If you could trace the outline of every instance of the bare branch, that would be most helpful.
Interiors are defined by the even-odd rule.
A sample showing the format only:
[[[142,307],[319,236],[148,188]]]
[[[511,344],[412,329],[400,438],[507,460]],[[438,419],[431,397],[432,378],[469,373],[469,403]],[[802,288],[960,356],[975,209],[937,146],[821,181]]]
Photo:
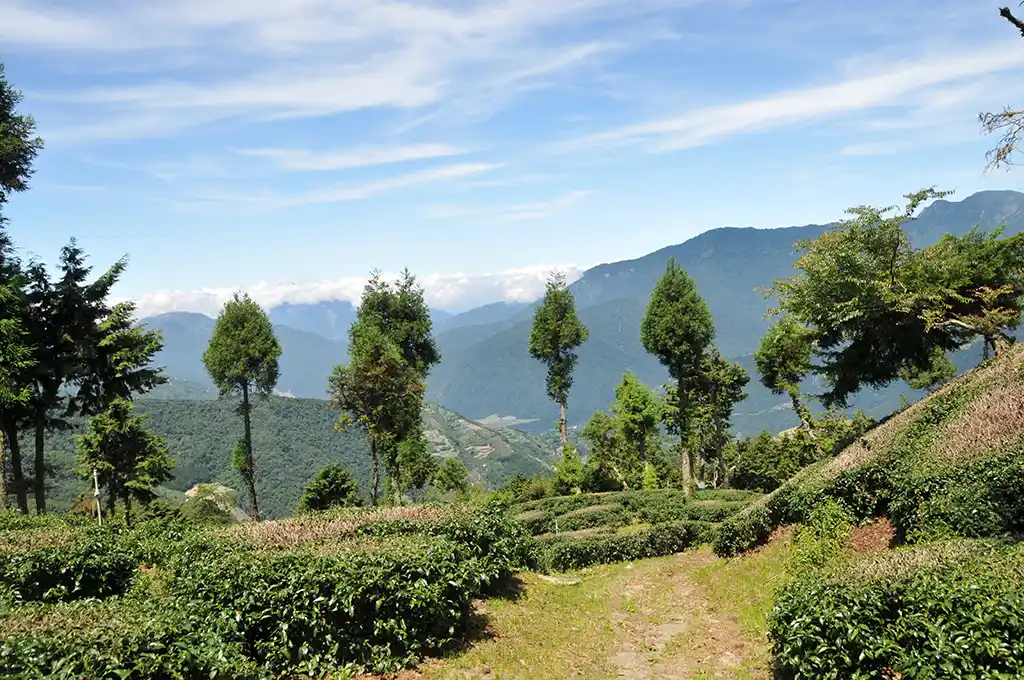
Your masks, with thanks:
[[[1024,35],[1024,23],[1016,18],[1007,7],[1000,8],[1000,15],[1020,30],[1023,37]]]

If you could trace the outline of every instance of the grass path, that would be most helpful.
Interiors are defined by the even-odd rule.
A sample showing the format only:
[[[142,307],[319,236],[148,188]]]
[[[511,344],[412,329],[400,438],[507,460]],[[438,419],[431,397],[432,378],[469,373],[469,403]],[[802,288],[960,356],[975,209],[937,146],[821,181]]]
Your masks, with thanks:
[[[399,673],[396,680],[508,680],[533,678],[587,680],[709,680],[713,678],[768,679],[770,658],[764,623],[775,587],[781,583],[789,553],[789,540],[783,538],[751,554],[731,560],[719,560],[706,548],[668,557],[597,567],[557,579],[529,573],[520,577],[521,590],[517,599],[493,599],[478,605],[479,632],[466,648],[439,660],[428,660],[418,670]]]

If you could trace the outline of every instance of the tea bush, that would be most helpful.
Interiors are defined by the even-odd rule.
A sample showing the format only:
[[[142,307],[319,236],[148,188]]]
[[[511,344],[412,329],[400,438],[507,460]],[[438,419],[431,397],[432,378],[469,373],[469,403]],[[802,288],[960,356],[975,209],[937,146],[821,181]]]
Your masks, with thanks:
[[[714,524],[692,521],[680,521],[657,525],[645,530],[608,536],[596,536],[577,539],[555,536],[536,540],[534,564],[539,571],[565,571],[594,565],[669,555],[680,552],[709,541],[714,531]]]
[[[896,677],[1018,678],[1024,671],[1024,545],[1005,546],[988,541],[958,541],[895,550],[880,557],[855,560],[835,573],[798,579],[781,590],[769,623],[778,678],[863,678]]]
[[[42,534],[33,537],[27,549],[9,550],[17,559],[4,561],[4,578],[13,596],[0,611],[0,675],[18,677],[150,678],[321,676],[341,670],[392,672],[457,639],[466,630],[472,598],[485,594],[530,558],[528,535],[500,506],[477,508],[389,508],[350,513],[316,513],[296,520],[200,529],[172,522],[141,524],[129,532],[115,526],[56,534],[59,540],[41,546]]]

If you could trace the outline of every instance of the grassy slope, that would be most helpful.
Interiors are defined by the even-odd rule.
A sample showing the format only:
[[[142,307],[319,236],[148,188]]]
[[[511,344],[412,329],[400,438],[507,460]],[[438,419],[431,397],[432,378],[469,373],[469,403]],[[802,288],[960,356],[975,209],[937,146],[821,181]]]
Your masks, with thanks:
[[[835,458],[806,468],[779,489],[732,518],[738,523],[755,518],[759,513],[771,516],[770,523],[760,528],[761,540],[784,520],[800,519],[800,514],[816,497],[845,493],[836,487],[874,468],[886,466],[923,483],[939,475],[952,474],[983,462],[1001,460],[1018,452],[1024,443],[1024,343],[1017,343],[1001,357],[982,364],[924,399],[893,415],[843,451]]]
[[[257,488],[262,508],[270,517],[292,513],[304,486],[324,464],[340,463],[353,471],[365,491],[371,470],[368,449],[360,434],[338,432],[333,427],[337,415],[328,410],[323,400],[276,398],[258,404],[253,413],[253,433],[257,472]],[[164,436],[177,463],[173,479],[165,486],[182,492],[197,483],[218,482],[239,490],[243,486],[230,464],[230,451],[242,430],[233,400],[142,400],[136,408],[147,416],[150,428]],[[457,455],[465,462],[473,480],[493,487],[518,471],[530,476],[548,468],[554,455],[537,439],[517,431],[484,429],[432,404],[424,412],[424,423],[436,454]],[[50,495],[51,507],[58,510],[69,507],[88,484],[74,477],[74,443],[71,437],[76,431],[54,434],[47,443],[48,459],[59,472]]]

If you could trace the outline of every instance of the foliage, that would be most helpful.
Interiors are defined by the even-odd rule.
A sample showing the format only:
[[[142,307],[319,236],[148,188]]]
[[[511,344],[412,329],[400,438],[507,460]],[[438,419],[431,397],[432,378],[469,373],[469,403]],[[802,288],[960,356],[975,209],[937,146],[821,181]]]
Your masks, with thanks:
[[[796,244],[804,252],[795,265],[802,273],[790,279],[776,282],[770,292],[779,298],[778,311],[789,315],[813,331],[820,363],[813,369],[826,380],[830,388],[822,397],[827,405],[843,405],[863,386],[882,387],[910,371],[927,372],[932,366],[936,351],[952,351],[980,334],[992,345],[1007,339],[1005,330],[1019,323],[1020,295],[1024,291],[1019,264],[1024,254],[1024,237],[998,238],[999,232],[984,234],[975,230],[962,237],[948,235],[932,247],[914,249],[904,228],[926,201],[949,194],[929,189],[906,195],[908,202],[903,212],[862,206],[847,211],[854,216],[818,238]]]
[[[932,350],[932,354],[927,366],[921,367],[914,366],[904,367],[899,374],[900,379],[904,380],[912,389],[932,391],[957,376],[958,369],[956,365],[941,348],[936,347]]]
[[[446,458],[440,465],[435,478],[435,487],[442,493],[456,492],[460,494],[466,493],[469,489],[468,478],[468,472],[463,462],[456,458]]]
[[[647,452],[657,446],[658,428],[663,416],[664,408],[661,402],[649,387],[637,379],[633,372],[626,372],[615,392],[615,399],[610,410],[617,418],[624,445],[637,453],[638,463],[646,467],[647,459]]]
[[[887,514],[895,527],[897,540],[915,542],[953,537],[995,537],[1024,531],[1024,501],[1014,489],[1024,483],[1024,463],[1021,456],[1022,428],[1019,405],[1022,400],[1019,373],[1024,351],[1016,347],[998,360],[983,366],[880,425],[850,445],[840,455],[805,468],[764,499],[729,518],[720,529],[714,548],[719,555],[729,556],[763,543],[774,529],[782,523],[800,521],[826,499],[836,500],[858,521]]]
[[[556,537],[540,541],[537,550],[536,565],[542,571],[564,571],[583,568],[591,565],[634,560],[673,554],[701,544],[708,540],[713,532],[712,525],[694,521],[680,521],[660,524],[644,530],[621,535],[586,537],[578,539],[565,539]]]
[[[781,591],[770,622],[778,678],[971,677],[1012,678],[1024,673],[1024,554],[1019,543],[1011,548],[988,543],[953,542],[862,558],[824,578],[816,575],[798,580]]]
[[[380,455],[394,456],[394,460],[385,459],[386,470],[393,473],[397,467],[398,444],[419,426],[423,384],[415,367],[406,361],[399,346],[386,335],[379,326],[367,321],[354,323],[350,331],[349,365],[337,366],[329,379],[330,408],[342,411],[336,427],[343,432],[350,426],[359,427],[369,442],[373,468],[370,490],[371,503],[376,504]]]
[[[388,512],[349,510],[315,513],[279,526],[274,521],[197,531],[172,523],[139,526],[129,534],[114,526],[84,530],[56,525],[14,532],[29,543],[17,559],[3,561],[0,588],[15,588],[18,602],[47,600],[48,604],[20,605],[0,612],[0,672],[17,677],[207,677],[275,677],[349,675],[363,671],[392,672],[461,638],[470,621],[470,599],[488,594],[527,559],[526,535],[498,506],[456,508],[448,511],[419,508]],[[46,567],[45,578],[34,576],[35,565]]]
[[[653,289],[640,329],[641,342],[645,350],[667,368],[670,376],[675,382],[675,391],[666,396],[666,408],[672,415],[666,419],[671,431],[680,436],[683,456],[682,472],[684,488],[689,492],[694,474],[693,452],[687,446],[693,427],[695,387],[703,372],[706,352],[711,348],[715,331],[709,308],[698,292],[695,283],[674,259],[670,257],[663,275]]]
[[[338,507],[359,506],[360,502],[357,484],[351,473],[340,465],[328,465],[321,469],[306,487],[300,500],[298,508],[299,512],[320,511]]]
[[[548,398],[560,405],[559,429],[563,443],[567,440],[566,406],[573,379],[572,375],[578,359],[576,349],[587,340],[588,331],[579,320],[576,312],[573,294],[568,288],[564,273],[553,271],[547,282],[544,298],[535,311],[528,345],[530,356],[544,363],[547,368],[546,389]]]
[[[559,495],[581,492],[584,479],[584,473],[581,459],[578,450],[570,443],[566,442],[562,448],[562,457],[552,473],[552,491]]]
[[[236,465],[246,483],[250,502],[250,516],[257,522],[260,518],[255,481],[255,467],[251,431],[251,394],[270,396],[280,376],[278,360],[282,352],[271,322],[262,308],[246,294],[235,293],[222,309],[218,317],[208,346],[202,357],[207,371],[222,396],[233,394],[241,396],[240,412],[243,418],[243,435],[244,457],[241,465]]]
[[[793,547],[793,555],[790,567],[796,574],[806,574],[833,564],[843,552],[852,530],[853,519],[841,503],[833,499],[827,499],[812,510],[797,531]]]
[[[144,504],[155,498],[154,488],[170,478],[174,463],[162,438],[149,431],[145,426],[143,417],[133,413],[131,403],[124,398],[115,398],[105,411],[90,418],[87,433],[78,437],[77,449],[80,466],[79,475],[89,479],[96,471],[100,483],[109,495],[108,513],[112,513],[115,498],[122,501],[126,522],[130,522],[132,499]]]
[[[0,62],[0,208],[7,202],[12,193],[25,191],[28,187],[28,181],[33,172],[32,165],[43,145],[43,140],[35,134],[35,122],[32,117],[17,110],[22,98],[22,93],[14,88],[5,77],[3,64]]]

